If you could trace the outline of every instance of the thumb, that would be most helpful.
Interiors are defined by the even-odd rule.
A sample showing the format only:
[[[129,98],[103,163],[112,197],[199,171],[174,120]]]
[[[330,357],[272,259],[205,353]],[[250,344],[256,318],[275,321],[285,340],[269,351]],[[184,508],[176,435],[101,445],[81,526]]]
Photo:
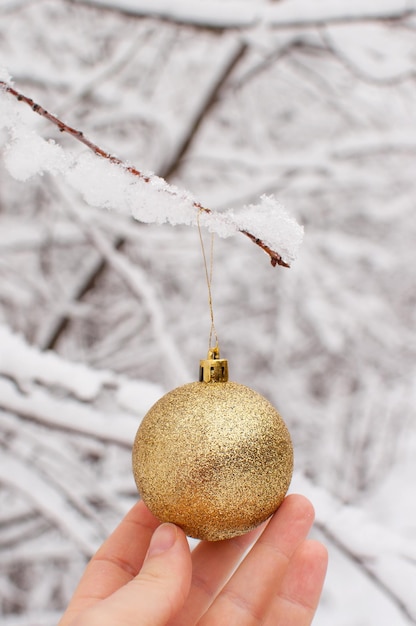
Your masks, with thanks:
[[[93,607],[89,616],[94,618],[87,623],[108,626],[165,626],[183,606],[189,592],[192,571],[190,551],[185,535],[181,529],[171,523],[165,523],[158,527],[153,534],[145,560],[139,574],[126,585],[120,589],[98,606]]]
[[[147,607],[141,612],[142,618],[139,626],[164,626],[179,610],[184,604],[188,595],[191,583],[192,569],[190,550],[184,532],[174,524],[166,523],[158,527],[152,537],[146,557],[140,573],[131,583],[136,586],[136,593],[138,587],[143,598],[143,604]]]

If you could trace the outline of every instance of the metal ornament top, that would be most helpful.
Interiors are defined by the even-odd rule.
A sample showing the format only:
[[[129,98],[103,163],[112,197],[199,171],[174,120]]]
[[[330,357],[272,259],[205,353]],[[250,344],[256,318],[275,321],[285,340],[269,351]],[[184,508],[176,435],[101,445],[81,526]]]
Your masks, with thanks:
[[[222,382],[228,382],[228,363],[227,359],[221,359],[218,346],[209,349],[207,359],[200,360],[199,377],[199,382],[211,383]]]

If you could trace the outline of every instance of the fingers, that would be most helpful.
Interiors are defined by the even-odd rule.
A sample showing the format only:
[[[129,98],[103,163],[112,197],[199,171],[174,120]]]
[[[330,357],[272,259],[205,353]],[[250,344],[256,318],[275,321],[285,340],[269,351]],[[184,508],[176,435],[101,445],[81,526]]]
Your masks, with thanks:
[[[105,600],[86,611],[74,622],[73,626],[139,626],[165,626],[170,619],[177,613],[184,603],[188,594],[191,578],[191,556],[186,538],[182,530],[172,524],[163,524],[157,528],[151,540],[148,552],[140,572],[136,577]]]
[[[111,535],[100,548],[90,562],[62,619],[58,626],[68,626],[74,618],[82,610],[91,606],[100,600],[107,597],[135,577],[142,565],[153,532],[160,523],[150,512],[141,500],[130,511]]]
[[[304,541],[294,553],[271,610],[264,626],[309,626],[312,622],[320,597],[326,573],[328,557],[326,548],[317,541]]]
[[[263,623],[266,618],[276,594],[276,589],[280,587],[292,556],[297,548],[306,538],[314,519],[313,507],[307,499],[302,496],[292,495],[287,497],[276,514],[272,518],[262,535],[208,610],[199,622],[200,626],[249,626]]]
[[[263,530],[265,525],[263,524],[254,530],[244,535],[227,540],[216,542],[210,542],[204,541],[199,544],[192,553],[193,571],[190,593],[186,605],[173,621],[169,622],[169,626],[194,626],[209,607],[246,551],[253,543]]]
[[[267,626],[309,626],[316,609],[326,572],[327,556],[325,548],[317,542],[305,540],[314,518],[313,507],[303,496],[287,496],[279,510],[268,523],[244,536],[221,542],[202,542],[193,553],[194,571],[191,590],[191,556],[186,538],[182,530],[172,524],[160,525],[141,501],[134,507],[91,561],[60,626],[138,626],[195,626],[252,626],[260,624]],[[227,582],[229,576],[252,543],[260,535],[256,543]]]

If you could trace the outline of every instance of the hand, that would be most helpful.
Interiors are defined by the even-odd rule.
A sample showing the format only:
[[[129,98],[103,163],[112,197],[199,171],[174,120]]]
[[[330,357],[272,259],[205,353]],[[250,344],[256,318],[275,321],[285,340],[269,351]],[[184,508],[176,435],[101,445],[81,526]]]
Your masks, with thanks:
[[[142,502],[137,503],[99,550],[88,565],[71,602],[58,626],[196,626],[307,626],[311,624],[319,599],[326,571],[327,559],[326,549],[318,542],[305,539],[314,519],[312,504],[303,496],[289,495],[277,512],[266,524],[243,536],[219,542],[200,542],[191,554],[183,530],[172,524],[160,524]],[[252,549],[242,558],[254,541]]]

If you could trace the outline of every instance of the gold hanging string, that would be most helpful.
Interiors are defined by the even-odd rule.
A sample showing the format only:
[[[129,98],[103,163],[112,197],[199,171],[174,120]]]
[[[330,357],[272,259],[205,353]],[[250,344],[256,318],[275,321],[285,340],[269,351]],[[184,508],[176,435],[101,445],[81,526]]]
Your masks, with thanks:
[[[215,337],[215,350],[219,353],[219,344],[217,332],[215,327],[212,294],[213,262],[214,250],[214,235],[212,232],[211,235],[209,268],[208,270],[208,265],[204,242],[203,240],[200,222],[200,214],[203,209],[199,209],[197,217],[197,223],[199,236],[203,259],[208,292],[208,299],[211,323],[209,337],[208,351],[211,351],[213,336]]]

